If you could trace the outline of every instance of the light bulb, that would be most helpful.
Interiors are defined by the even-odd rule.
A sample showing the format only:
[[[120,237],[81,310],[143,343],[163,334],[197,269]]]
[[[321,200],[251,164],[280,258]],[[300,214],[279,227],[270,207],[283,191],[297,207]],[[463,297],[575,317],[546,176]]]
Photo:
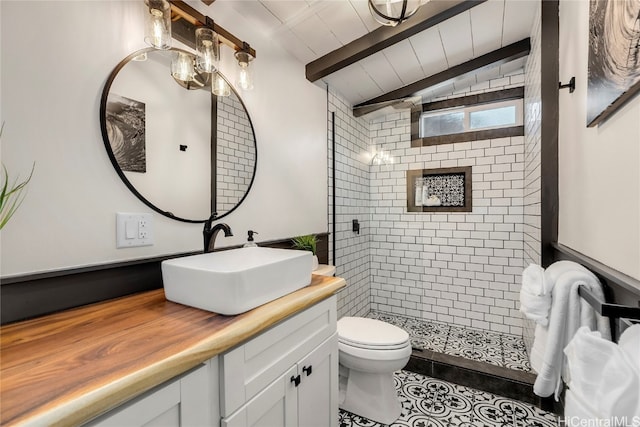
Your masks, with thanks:
[[[253,81],[252,74],[248,66],[249,65],[242,66],[241,64],[238,81],[238,86],[243,90],[247,91],[253,89]]]
[[[196,28],[196,48],[197,54],[196,65],[196,69],[201,72],[212,73],[216,71],[219,58],[219,47],[218,36],[212,29],[205,27]]]
[[[212,93],[217,96],[225,97],[230,95],[230,88],[228,84],[224,78],[218,73],[216,73],[212,83]]]
[[[176,56],[173,60],[171,64],[171,74],[175,79],[180,80],[186,82],[193,80],[195,72],[193,62],[193,57],[186,53],[182,52],[178,52]]]
[[[165,0],[146,0],[146,3],[149,8],[146,17],[147,22],[145,28],[145,40],[147,43],[155,48],[165,50],[171,48],[171,34],[170,11],[170,4]]]
[[[235,53],[239,68],[240,68],[237,80],[237,86],[244,91],[248,91],[253,89],[253,76],[252,70],[249,65],[252,60],[253,60],[253,56],[249,52],[249,46],[245,43],[242,50]]]

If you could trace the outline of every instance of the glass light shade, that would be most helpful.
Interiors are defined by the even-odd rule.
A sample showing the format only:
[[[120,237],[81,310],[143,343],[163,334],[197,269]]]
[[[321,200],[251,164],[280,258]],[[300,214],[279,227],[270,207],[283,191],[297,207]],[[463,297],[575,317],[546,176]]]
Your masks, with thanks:
[[[194,67],[194,61],[192,56],[186,53],[182,52],[178,52],[172,61],[171,66],[171,73],[174,78],[185,82],[193,80],[195,72]]]
[[[249,65],[253,59],[252,55],[248,53],[248,46],[245,50],[241,50],[235,53],[235,56],[238,62],[239,67],[239,71],[237,81],[237,86],[244,91],[248,91],[253,89],[253,74],[252,69]]]
[[[148,7],[148,11],[146,15],[145,36],[145,42],[157,49],[161,49],[165,50],[171,48],[171,11],[169,2],[166,0],[144,0]]]
[[[196,69],[201,72],[212,73],[216,71],[220,56],[218,35],[212,29],[205,27],[201,27],[196,29],[195,33],[196,37],[196,50],[197,54],[196,61]]]
[[[368,0],[369,9],[373,17],[380,23],[387,26],[395,26],[404,21],[414,14],[422,4],[426,2],[425,0]]]
[[[241,89],[245,91],[249,91],[254,88],[253,79],[253,73],[251,68],[247,65],[244,66],[240,65],[240,69],[237,82],[237,86]]]
[[[212,92],[214,95],[223,97],[230,96],[231,91],[229,85],[223,77],[218,73],[216,73],[213,79],[212,84]]]

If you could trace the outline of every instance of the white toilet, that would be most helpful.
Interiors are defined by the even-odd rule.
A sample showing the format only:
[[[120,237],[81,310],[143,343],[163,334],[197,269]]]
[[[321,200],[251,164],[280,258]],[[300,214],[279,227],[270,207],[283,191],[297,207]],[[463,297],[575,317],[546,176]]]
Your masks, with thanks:
[[[412,351],[408,333],[400,328],[376,319],[353,317],[342,317],[337,323],[339,346],[340,392],[339,405],[342,409],[383,424],[391,424],[400,416],[401,407],[394,384],[393,372],[403,368],[409,360]]]
[[[400,417],[401,407],[395,388],[393,376],[394,371],[402,369],[409,360],[412,350],[408,333],[400,328],[376,319],[353,317],[343,317],[337,321],[339,356],[339,369],[340,375],[339,408],[383,424],[391,424]],[[335,272],[335,266],[321,264],[314,274],[333,276]]]

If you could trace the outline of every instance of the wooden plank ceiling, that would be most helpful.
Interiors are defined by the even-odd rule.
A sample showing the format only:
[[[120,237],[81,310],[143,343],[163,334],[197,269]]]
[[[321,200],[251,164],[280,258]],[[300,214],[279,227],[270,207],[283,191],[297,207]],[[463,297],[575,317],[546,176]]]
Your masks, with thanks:
[[[528,51],[528,39],[539,5],[539,0],[431,0],[420,8],[416,15],[397,27],[383,27],[372,18],[365,0],[260,0],[256,1],[233,1],[233,7],[265,33],[306,65],[307,79],[329,85],[344,96],[353,106],[367,107],[366,112],[375,110],[375,104],[388,105],[411,96],[420,96],[424,103],[440,95],[473,86],[523,69]],[[487,58],[493,58],[493,62],[485,63]],[[499,61],[494,58],[505,54]]]

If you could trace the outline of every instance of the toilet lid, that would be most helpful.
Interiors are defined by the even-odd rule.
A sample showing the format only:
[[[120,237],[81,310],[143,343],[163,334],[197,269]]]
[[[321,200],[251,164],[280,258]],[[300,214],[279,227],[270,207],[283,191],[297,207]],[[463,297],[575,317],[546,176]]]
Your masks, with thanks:
[[[379,320],[367,318],[353,317],[343,317],[337,323],[338,337],[340,341],[346,344],[362,348],[387,348],[385,349],[398,348],[407,345],[409,338],[409,334],[401,328]]]

